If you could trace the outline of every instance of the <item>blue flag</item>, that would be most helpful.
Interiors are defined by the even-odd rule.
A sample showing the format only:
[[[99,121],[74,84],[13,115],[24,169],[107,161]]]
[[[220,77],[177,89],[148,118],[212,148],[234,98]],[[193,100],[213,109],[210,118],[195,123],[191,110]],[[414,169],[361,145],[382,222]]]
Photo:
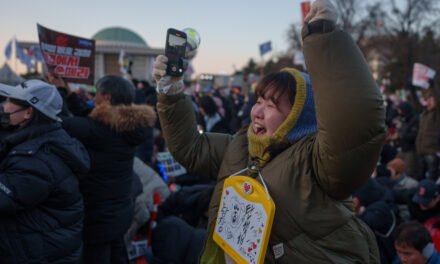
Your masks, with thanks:
[[[262,44],[261,43],[259,47],[260,51],[260,55],[262,56],[266,53],[272,50],[271,43],[271,41],[268,41]]]
[[[35,60],[35,61],[40,62],[44,62],[44,59],[39,45],[34,45],[30,47],[28,51],[29,56]]]
[[[11,39],[6,46],[4,51],[5,57],[9,60],[11,58],[12,52],[12,45],[13,39]]]
[[[24,64],[29,68],[32,68],[33,66],[31,59],[31,57],[27,54],[25,53],[23,49],[20,45],[18,41],[16,41],[16,58],[17,58]]]

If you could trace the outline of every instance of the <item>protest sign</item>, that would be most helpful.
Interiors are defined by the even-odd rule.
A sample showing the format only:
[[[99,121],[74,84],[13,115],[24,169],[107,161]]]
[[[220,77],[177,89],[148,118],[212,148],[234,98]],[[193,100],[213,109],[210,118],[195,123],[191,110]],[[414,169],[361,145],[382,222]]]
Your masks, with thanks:
[[[94,84],[95,40],[78,37],[54,31],[37,24],[39,38],[41,51],[49,74],[64,78],[66,82],[90,84]]]
[[[226,179],[224,183],[220,204],[217,216],[213,239],[236,263],[240,264],[244,263],[257,264],[265,263],[264,261],[275,212],[275,207],[274,203],[263,186],[256,180],[246,176],[233,176]]]
[[[436,73],[436,71],[432,69],[425,65],[419,63],[415,63],[413,69],[412,85],[420,87],[424,89],[428,89],[430,86],[430,82],[434,77]]]

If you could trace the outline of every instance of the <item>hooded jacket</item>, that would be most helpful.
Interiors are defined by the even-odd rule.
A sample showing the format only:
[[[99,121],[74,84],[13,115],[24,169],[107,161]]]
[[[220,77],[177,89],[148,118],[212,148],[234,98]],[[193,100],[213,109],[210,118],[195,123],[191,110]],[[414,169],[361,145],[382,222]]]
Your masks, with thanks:
[[[83,174],[87,172],[90,166],[89,156],[82,144],[68,136],[58,123],[53,124],[27,127],[5,138],[2,142],[0,170],[0,262],[5,264],[12,263],[73,263],[79,263],[81,253],[83,218],[83,200],[79,188],[78,180],[75,174]]]
[[[96,243],[108,242],[117,239],[121,239],[128,229],[131,223],[133,214],[133,206],[131,196],[133,176],[133,160],[136,146],[145,141],[147,136],[146,127],[154,125],[156,117],[154,110],[150,107],[145,105],[119,105],[115,106],[105,103],[95,107],[89,116],[68,118],[64,120],[63,125],[68,133],[83,143],[91,157],[91,170],[80,182],[81,191],[84,196],[85,210],[84,233],[84,241],[91,244]]]
[[[267,162],[260,171],[276,207],[265,263],[379,263],[379,254],[374,236],[368,227],[355,217],[351,203],[350,194],[369,178],[377,162],[385,138],[384,109],[380,94],[361,53],[349,35],[341,31],[308,36],[304,41],[304,50],[306,62],[309,70],[316,106],[317,132],[296,139],[290,146]],[[224,263],[224,252],[213,242],[212,237],[218,211],[224,179],[250,165],[248,134],[244,132],[231,136],[211,133],[199,134],[196,129],[196,123],[192,113],[191,102],[189,98],[183,95],[168,96],[161,94],[158,98],[158,112],[167,144],[175,159],[195,175],[202,175],[218,181],[211,200],[209,211],[208,235],[201,263]],[[275,248],[282,253],[275,256]]]

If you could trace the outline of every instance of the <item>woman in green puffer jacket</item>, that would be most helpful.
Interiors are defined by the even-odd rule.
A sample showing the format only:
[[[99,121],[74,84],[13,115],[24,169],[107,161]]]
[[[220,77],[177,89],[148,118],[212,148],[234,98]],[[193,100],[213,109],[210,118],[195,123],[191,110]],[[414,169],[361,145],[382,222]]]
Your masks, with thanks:
[[[208,236],[200,263],[232,263],[231,259],[212,239],[224,181],[227,177],[247,167],[254,168],[246,173],[257,180],[257,173],[261,174],[276,206],[276,210],[266,255],[265,263],[379,263],[378,251],[374,236],[367,226],[354,216],[350,194],[368,180],[376,164],[385,137],[384,110],[380,94],[361,53],[350,36],[344,32],[334,29],[333,25],[337,18],[335,10],[328,0],[317,0],[313,5],[303,32],[305,60],[311,77],[292,69],[286,69],[263,78],[256,89],[257,101],[251,112],[252,122],[248,129],[233,136],[212,133],[198,134],[190,98],[182,93],[183,84],[179,79],[165,76],[167,57],[160,55],[156,60],[153,73],[158,83],[158,102],[157,107],[166,142],[174,157],[191,172],[217,180],[209,210]]]

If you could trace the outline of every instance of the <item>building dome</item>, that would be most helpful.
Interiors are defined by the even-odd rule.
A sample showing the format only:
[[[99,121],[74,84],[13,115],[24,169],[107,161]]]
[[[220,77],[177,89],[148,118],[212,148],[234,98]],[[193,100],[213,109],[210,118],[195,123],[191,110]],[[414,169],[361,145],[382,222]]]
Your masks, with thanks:
[[[93,35],[92,39],[99,41],[112,42],[116,42],[129,43],[138,45],[147,46],[147,45],[143,38],[141,37],[136,33],[128,29],[119,27],[110,27],[112,28],[107,28],[100,31]]]

